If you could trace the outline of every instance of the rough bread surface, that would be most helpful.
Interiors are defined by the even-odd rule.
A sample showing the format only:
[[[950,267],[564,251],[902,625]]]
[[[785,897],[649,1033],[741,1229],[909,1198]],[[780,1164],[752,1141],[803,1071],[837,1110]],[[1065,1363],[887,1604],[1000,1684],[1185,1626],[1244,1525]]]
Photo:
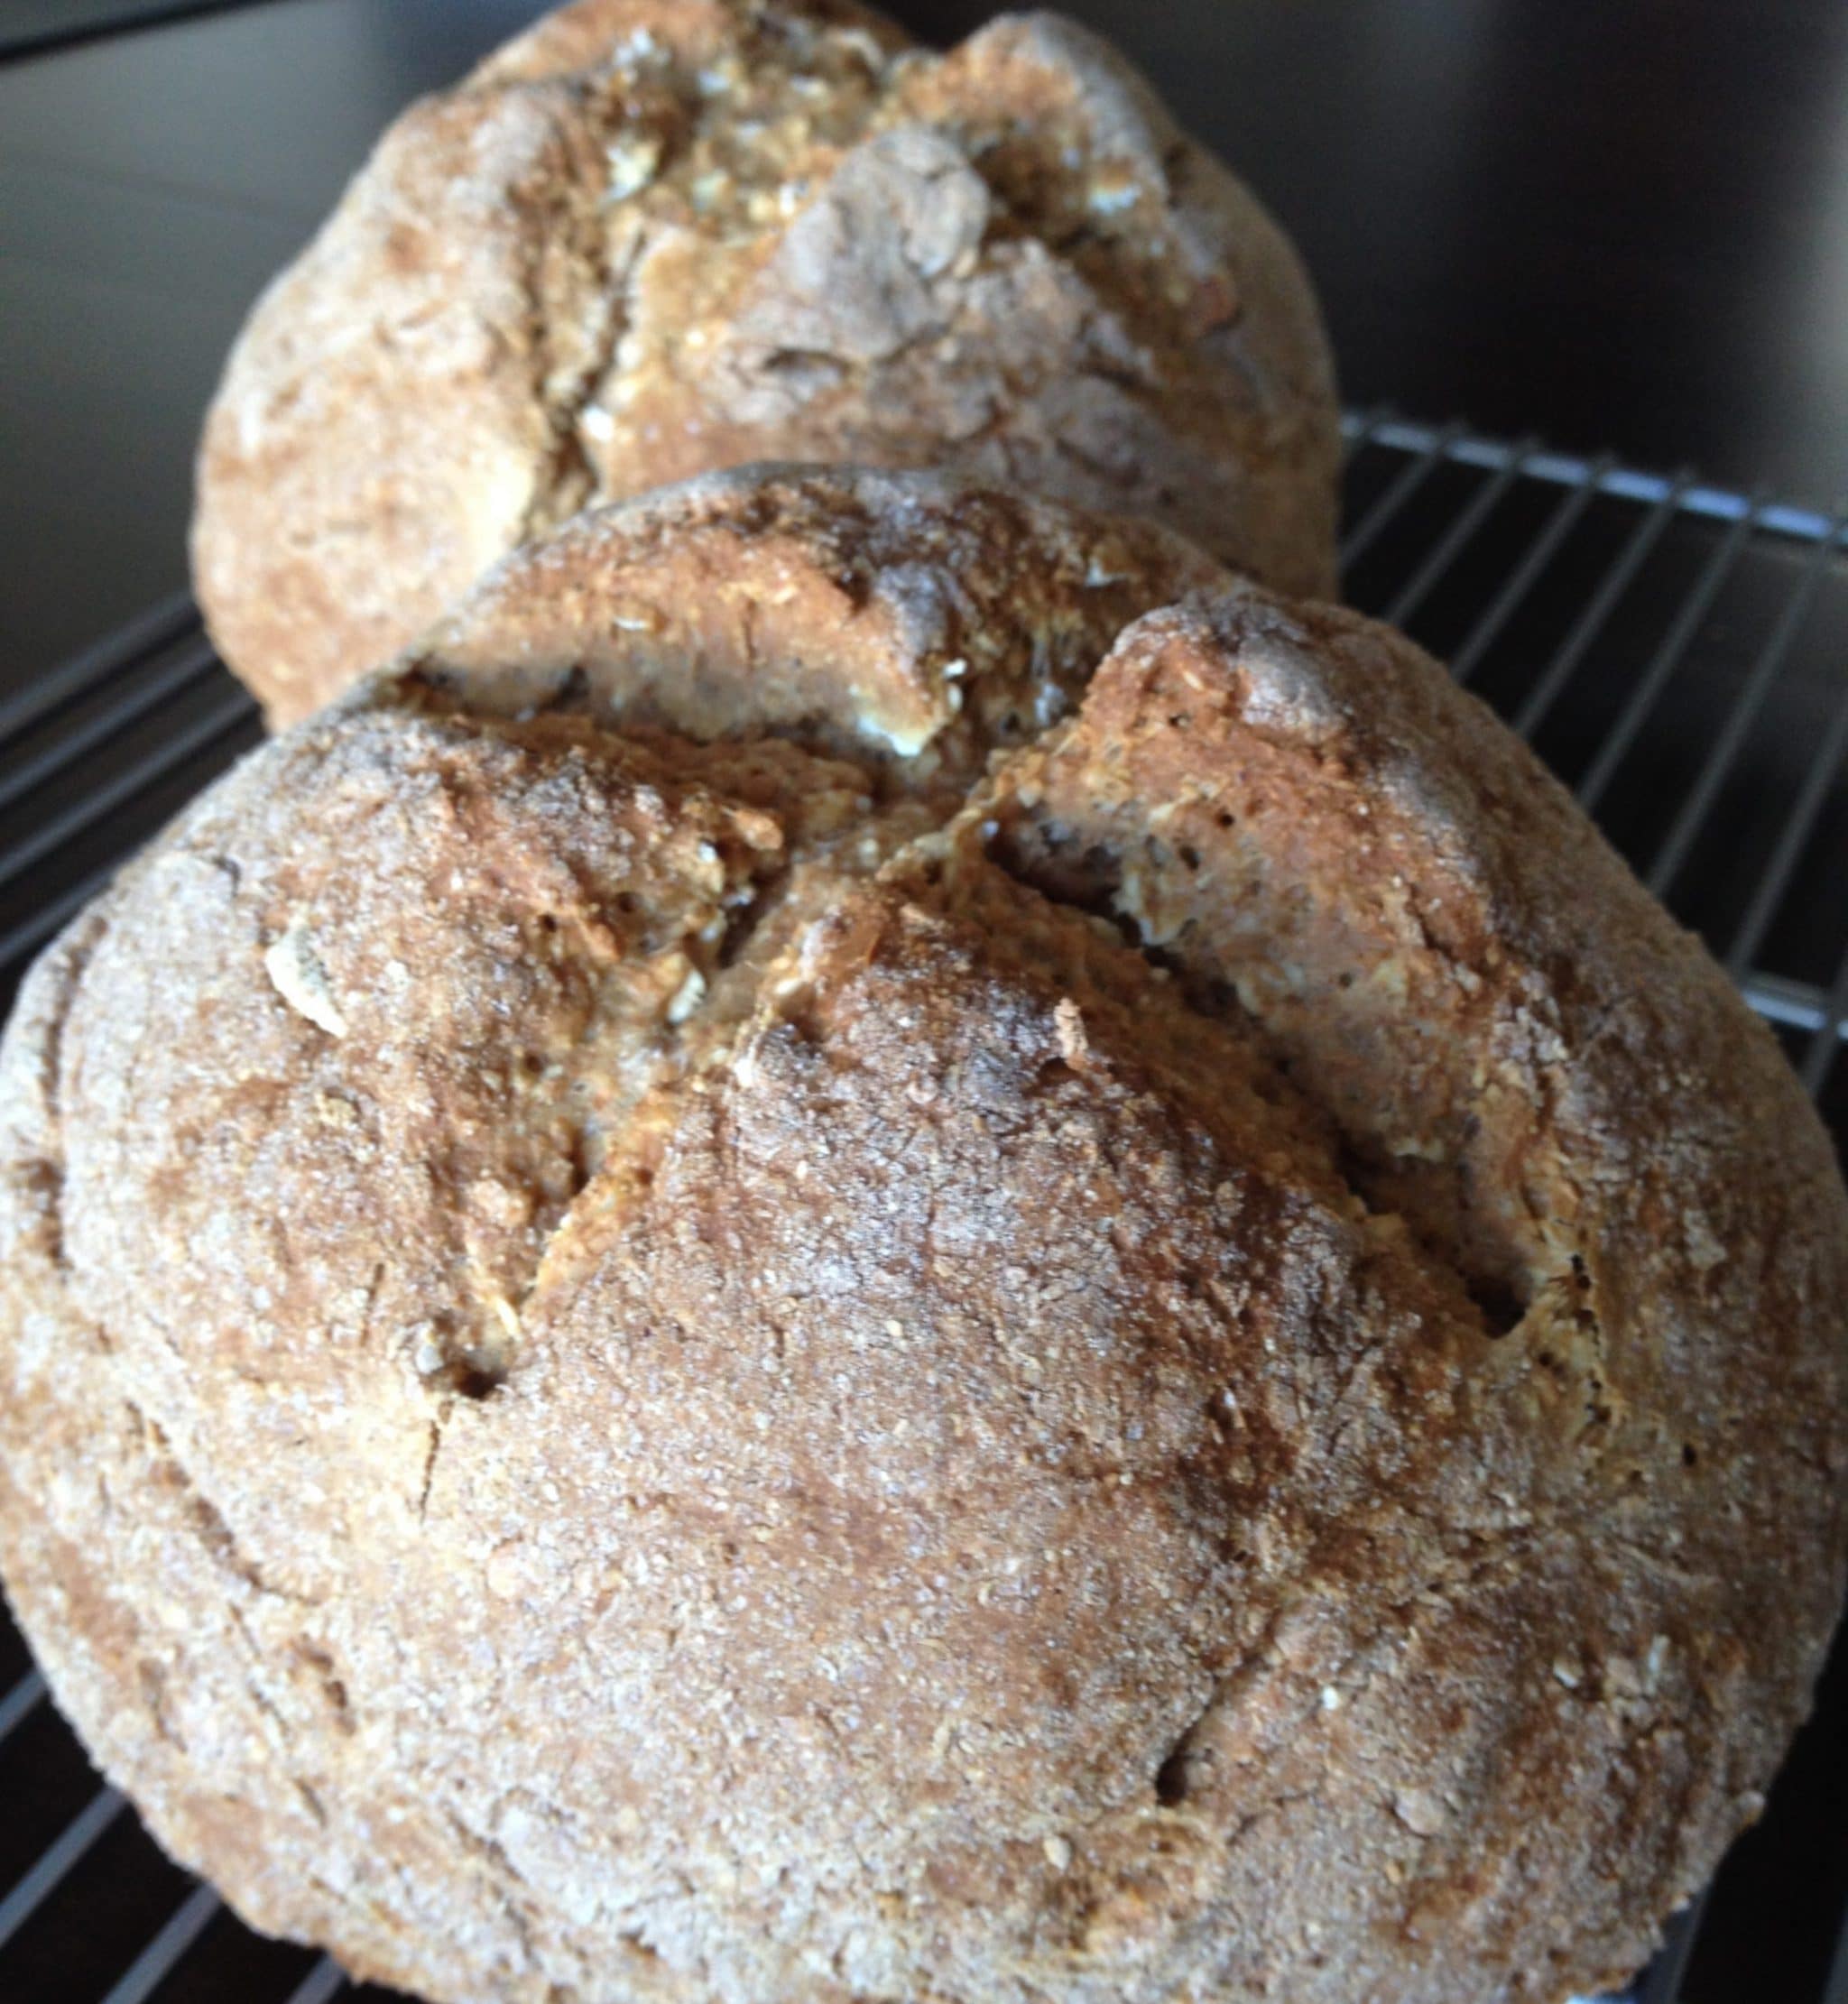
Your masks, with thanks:
[[[418,104],[390,130],[317,239],[260,301],[232,355],[201,443],[193,551],[197,591],[218,648],[281,724],[306,714],[435,620],[506,550],[578,510],[711,469],[766,458],[959,468],[1099,509],[1141,513],[1183,529],[1223,559],[1291,592],[1332,593],[1338,425],[1330,361],[1312,293],[1288,241],[1224,166],[1178,132],[1145,83],[1103,42],[1053,14],[1003,16],[943,57],[912,48],[890,24],[838,0],[586,0],[549,17],[452,90]]]
[[[506,565],[412,653],[217,783],[39,963],[0,1056],[0,1567],[61,1705],[165,1844],[261,1928],[328,1944],[352,1970],[442,1999],[981,2004],[1554,2000],[1622,1976],[1747,1820],[1806,1705],[1843,1581],[1848,1205],[1825,1138],[1769,1035],[1519,743],[1408,642],[1359,618],[1235,583],[1161,533],[920,476],[758,472],[586,518]]]

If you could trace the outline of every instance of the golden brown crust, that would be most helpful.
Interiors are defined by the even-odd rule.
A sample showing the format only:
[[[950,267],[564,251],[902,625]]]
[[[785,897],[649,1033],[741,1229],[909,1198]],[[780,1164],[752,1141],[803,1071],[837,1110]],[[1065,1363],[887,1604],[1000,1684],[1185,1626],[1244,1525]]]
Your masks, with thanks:
[[[1053,15],[1003,16],[945,58],[924,54],[868,13],[819,0],[591,0],[557,14],[394,125],[313,245],[260,302],[231,357],[201,442],[193,550],[197,590],[219,648],[281,723],[308,713],[436,618],[507,549],[588,503],[624,497],[707,469],[769,458],[955,468],[1181,528],[1222,559],[1289,590],[1332,591],[1337,433],[1331,367],[1311,291],[1287,242],[1226,170],[1177,132],[1146,86],[1105,45]]]
[[[1116,634],[1142,610],[1226,586],[1228,574],[1182,540],[1146,522],[1083,514],[956,476],[762,466],[706,476],[609,512],[586,513],[540,545],[518,552],[387,671],[395,682],[504,715],[560,706],[706,739],[762,728],[870,762],[896,787],[963,796],[993,750],[1024,743],[1071,711]]]
[[[1555,1999],[1628,1971],[1754,1805],[1806,1699],[1843,1579],[1848,1205],[1825,1137],[1766,1034],[1519,745],[1421,654],[1370,623],[1214,578],[1161,538],[931,478],[775,472],[719,479],[580,523],[508,564],[439,634],[213,788],[34,970],[0,1057],[0,1566],[60,1702],[167,1844],[263,1927],[327,1943],[358,1971],[441,1998],[1111,2000]],[[1000,729],[1037,657],[1074,711],[1025,745]],[[673,610],[733,578],[784,626]],[[1135,580],[1082,586],[1110,538],[1137,542]],[[964,707],[933,712],[949,646],[967,654]],[[919,614],[959,582],[958,629]]]
[[[1243,593],[1140,621],[1096,676],[1080,716],[1007,765],[971,815],[1013,873],[1116,918],[1166,961],[1197,1008],[1235,1018],[1334,1120],[1357,1192],[1394,1212],[1460,1276],[1502,1337],[1489,1374],[1540,1448],[1508,1581],[1484,1607],[1432,1608],[1417,1621],[1430,1697],[1455,1707],[1423,1753],[1456,1780],[1420,1868],[1440,1911],[1495,1940],[1512,1971],[1550,1972],[1562,1937],[1576,1935],[1581,1990],[1637,1960],[1619,1917],[1641,1884],[1658,1908],[1689,1892],[1797,1720],[1841,1595],[1848,1438],[1843,1190],[1833,1148],[1766,1028],[1612,856],[1566,794],[1515,738],[1409,642],[1357,615]],[[1460,1717],[1493,1718],[1488,1675],[1539,1681],[1513,1747],[1452,1730]],[[1456,1820],[1487,1770],[1508,1798]],[[1802,1585],[1786,1561],[1799,1547],[1816,1560]],[[1365,1730],[1404,1736],[1399,1717]]]

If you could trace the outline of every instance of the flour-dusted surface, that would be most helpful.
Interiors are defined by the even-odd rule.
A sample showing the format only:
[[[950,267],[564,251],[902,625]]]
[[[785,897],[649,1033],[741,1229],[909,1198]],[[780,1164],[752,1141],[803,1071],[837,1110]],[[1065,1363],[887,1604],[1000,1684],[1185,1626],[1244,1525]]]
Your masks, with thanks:
[[[411,639],[513,545],[586,504],[762,457],[950,467],[1181,527],[1224,559],[1290,590],[1331,592],[1338,448],[1331,366],[1313,297],[1288,242],[1225,169],[1177,131],[1145,84],[1103,43],[1051,14],[1003,17],[945,57],[911,49],[888,23],[836,0],[590,0],[565,9],[393,126],[316,241],[258,305],[234,353],[204,433],[193,548],[197,592],[220,650],[281,722],[303,715]]]
[[[1363,620],[1236,586],[1158,534],[928,478],[766,472],[587,519],[507,566],[398,666],[222,780],[40,964],[5,1046],[0,1565],[60,1703],[167,1844],[262,1926],[325,1942],[357,1970],[448,1999],[1552,1999],[1626,1972],[1755,1805],[1806,1698],[1843,1583],[1847,1205],[1824,1136],[1767,1036],[1514,741],[1415,650]]]

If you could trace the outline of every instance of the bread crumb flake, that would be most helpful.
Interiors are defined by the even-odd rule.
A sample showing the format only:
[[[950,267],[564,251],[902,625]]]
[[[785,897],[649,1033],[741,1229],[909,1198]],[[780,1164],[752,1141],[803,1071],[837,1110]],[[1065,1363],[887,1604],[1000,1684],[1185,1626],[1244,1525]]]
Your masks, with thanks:
[[[334,997],[327,974],[314,950],[305,922],[298,917],[264,952],[263,965],[277,993],[296,1011],[331,1037],[341,1038],[348,1033],[349,1025]]]
[[[605,149],[609,171],[606,197],[611,202],[624,199],[648,185],[656,176],[663,152],[660,136],[645,131],[629,131],[612,143]]]
[[[705,995],[707,987],[705,977],[698,968],[690,968],[667,1006],[666,1020],[670,1025],[678,1026],[684,1022],[699,1005]]]
[[[1441,1832],[1447,1819],[1446,1806],[1433,1792],[1419,1787],[1400,1791],[1391,1805],[1400,1821],[1416,1834],[1424,1837],[1434,1837]]]

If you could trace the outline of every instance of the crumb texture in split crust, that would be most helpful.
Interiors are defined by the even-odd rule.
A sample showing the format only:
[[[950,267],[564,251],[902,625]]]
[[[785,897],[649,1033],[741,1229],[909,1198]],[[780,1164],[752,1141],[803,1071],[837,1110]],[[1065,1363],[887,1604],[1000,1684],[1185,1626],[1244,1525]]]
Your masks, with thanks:
[[[398,663],[227,775],[66,933],[29,979],[0,1066],[0,1567],[60,1702],[165,1845],[263,1929],[327,1944],[354,1971],[439,1999],[1150,2000],[1561,1999],[1627,1973],[1756,1806],[1807,1698],[1843,1582],[1844,1199],[1827,1141],[1768,1034],[1520,745],[1410,644],[1352,614],[1273,598],[1161,531],[936,476],[764,469],[583,518],[510,560]]]
[[[217,646],[282,725],[306,715],[445,613],[499,557],[575,513],[714,469],[768,459],[954,469],[1084,505],[1159,519],[1280,589],[1332,595],[1340,436],[1332,363],[1312,290],[1289,242],[1240,181],[1177,128],[1148,85],[1104,42],[1049,13],[1003,15],[945,55],[917,49],[888,22],[831,0],[596,0],[563,10],[394,123],[311,244],[258,302],[231,354],[199,446],[194,586]]]

